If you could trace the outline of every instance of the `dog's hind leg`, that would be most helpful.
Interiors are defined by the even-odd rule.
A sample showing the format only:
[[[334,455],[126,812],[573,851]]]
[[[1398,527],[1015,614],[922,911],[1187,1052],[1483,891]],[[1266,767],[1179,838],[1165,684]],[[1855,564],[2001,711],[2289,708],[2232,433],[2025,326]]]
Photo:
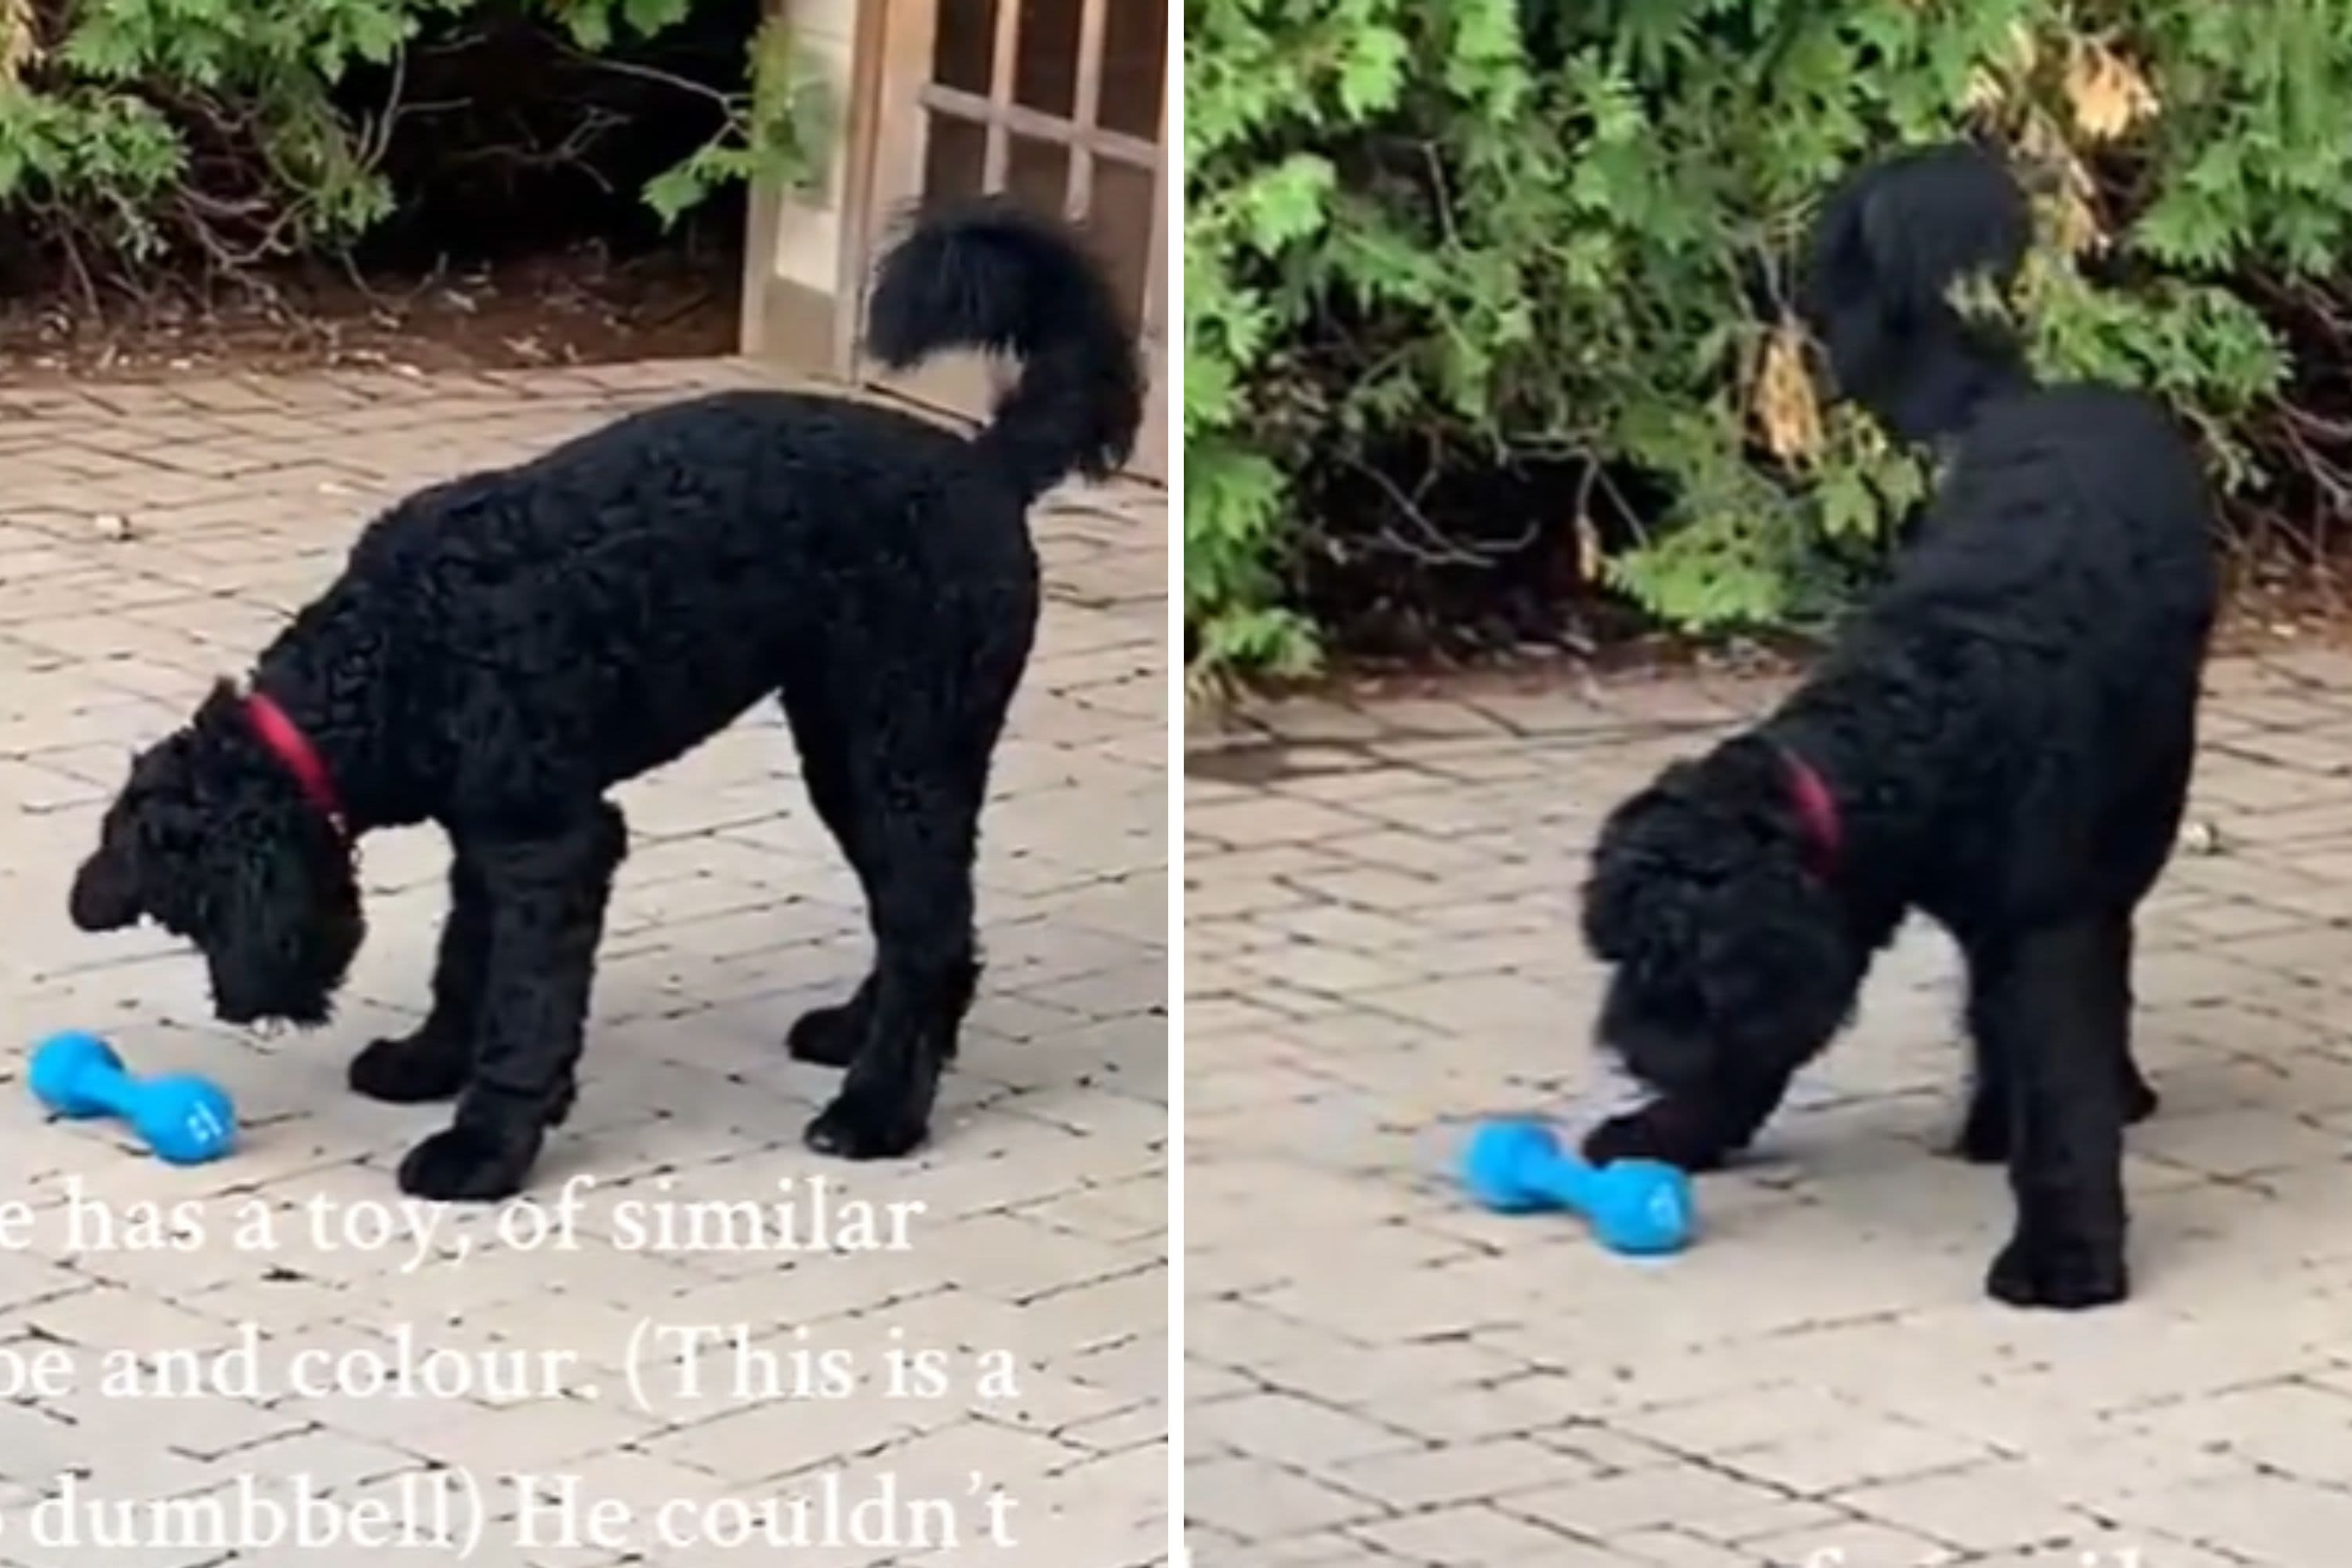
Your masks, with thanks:
[[[487,898],[490,943],[470,1071],[451,1127],[422,1142],[404,1160],[399,1175],[403,1192],[425,1198],[482,1200],[505,1197],[521,1189],[550,1125],[561,1119],[573,1099],[598,948],[614,876],[626,852],[626,826],[618,809],[599,801],[559,829],[521,836],[461,837],[460,854],[478,865]]]
[[[2126,1216],[2121,1171],[2126,1109],[2122,1073],[2128,1019],[2129,921],[2109,914],[2022,934],[1979,959],[1971,1014],[2008,1070],[2011,1181],[2017,1210],[2015,1232],[1989,1271],[1988,1290],[2012,1305],[2078,1309],[2121,1300],[2129,1290],[2125,1248]]]
[[[453,1098],[463,1089],[470,1070],[490,947],[488,894],[479,868],[461,849],[454,855],[449,879],[450,907],[440,933],[430,1013],[421,1027],[405,1037],[375,1040],[355,1057],[348,1068],[351,1087],[362,1095],[393,1103],[416,1103]]]
[[[2132,1048],[2132,1021],[2137,1009],[2132,982],[2134,957],[2134,910],[2127,907],[2114,917],[2120,925],[2122,948],[2123,1025],[2116,1032],[2117,1065],[2126,1124],[2133,1126],[2153,1115],[2159,1107],[2159,1097],[2140,1069]]]
[[[783,703],[801,758],[803,779],[811,801],[858,877],[870,911],[879,907],[878,885],[887,861],[875,813],[864,805],[850,770],[851,742],[825,696],[788,691]],[[811,1009],[794,1021],[787,1034],[787,1049],[794,1058],[820,1066],[847,1068],[871,1027],[878,968],[870,970],[846,1001]],[[956,1035],[950,1030],[943,1047],[950,1060],[957,1051]]]
[[[971,871],[985,779],[985,763],[909,761],[885,753],[858,785],[855,835],[870,900],[876,954],[873,973],[829,1030],[857,1030],[840,1093],[805,1130],[812,1149],[852,1159],[890,1158],[908,1152],[926,1138],[941,1070],[956,1052],[957,1035],[976,987],[978,971]]]
[[[2159,1097],[2140,1069],[2131,1044],[2136,1001],[2133,984],[2136,911],[2168,864],[2178,843],[2197,748],[2192,717],[2158,742],[2151,765],[2131,771],[2132,790],[2105,819],[2113,839],[2101,858],[2108,871],[2109,903],[2119,937],[2125,1020],[2116,1037],[2117,1062],[2126,1124],[2137,1124],[2159,1110]],[[2194,669],[2175,672],[2177,710],[2193,715],[2198,678]]]
[[[2011,1091],[2008,1067],[1995,1049],[1990,1048],[1991,1031],[1979,1025],[1971,1028],[1973,1050],[1968,1104],[1961,1127],[1951,1152],[1971,1163],[1989,1164],[2006,1163],[2011,1148]]]

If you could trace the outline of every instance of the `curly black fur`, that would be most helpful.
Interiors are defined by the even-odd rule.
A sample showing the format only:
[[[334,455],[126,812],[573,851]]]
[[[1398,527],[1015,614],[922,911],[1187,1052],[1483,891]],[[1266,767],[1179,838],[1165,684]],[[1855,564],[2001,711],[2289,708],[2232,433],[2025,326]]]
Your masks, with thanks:
[[[870,310],[868,347],[887,366],[906,369],[951,343],[1019,356],[1027,373],[1005,395],[975,445],[1035,497],[1075,469],[1098,479],[1115,472],[1129,453],[1142,416],[1144,384],[1140,364],[1121,338],[1108,336],[1120,316],[1108,278],[1055,226],[1008,203],[991,200],[955,209],[921,226],[880,264]]]
[[[1591,1134],[1593,1158],[1649,1155],[1703,1169],[1748,1143],[1800,1068],[1843,1026],[1872,958],[1914,909],[1950,930],[1968,963],[1976,1078],[1960,1147],[1970,1159],[2008,1161],[2018,1210],[2016,1234],[1992,1267],[1988,1289],[2008,1302],[2081,1308],[2126,1294],[2121,1130],[2154,1106],[2128,1050],[2133,912],[2168,859],[2191,771],[2201,666],[2217,599],[2210,501],[2194,452],[2158,404],[2117,389],[2032,385],[2014,349],[1943,306],[1947,269],[2010,254],[2018,196],[1984,155],[1946,149],[1879,165],[1841,189],[1822,216],[1810,302],[1839,384],[1906,435],[1945,445],[1949,468],[1889,587],[1861,613],[1798,691],[1757,728],[1667,772],[1605,823],[1585,890],[1584,936],[1613,970],[1598,1031],[1656,1097]],[[1842,839],[1828,868],[1790,784],[1801,765],[1828,784]]]
[[[1108,287],[1073,239],[1044,222],[988,203],[926,218],[883,265],[872,310],[877,348],[899,363],[955,345],[1007,350],[1025,362],[994,423],[969,441],[903,414],[834,397],[761,393],[715,395],[630,416],[525,464],[428,489],[392,509],[360,537],[342,576],[260,657],[252,684],[291,716],[332,774],[351,837],[339,833],[257,733],[240,694],[218,688],[186,727],[140,756],[72,889],[71,916],[91,931],[152,918],[203,951],[222,1018],[322,1023],[363,934],[350,838],[379,826],[436,821],[453,842],[451,896],[426,1022],[411,1037],[371,1044],[351,1066],[354,1088],[390,1101],[459,1097],[454,1125],[412,1151],[399,1175],[404,1191],[439,1198],[497,1198],[522,1185],[548,1127],[568,1111],[609,889],[627,838],[608,787],[680,756],[769,695],[782,700],[812,801],[858,873],[869,903],[877,959],[854,997],[793,1026],[793,1054],[849,1069],[839,1095],[807,1130],[812,1147],[853,1158],[898,1156],[919,1143],[977,976],[971,868],[991,756],[1031,648],[1040,600],[1026,508],[1065,474],[1114,468],[1138,434],[1142,374]]]

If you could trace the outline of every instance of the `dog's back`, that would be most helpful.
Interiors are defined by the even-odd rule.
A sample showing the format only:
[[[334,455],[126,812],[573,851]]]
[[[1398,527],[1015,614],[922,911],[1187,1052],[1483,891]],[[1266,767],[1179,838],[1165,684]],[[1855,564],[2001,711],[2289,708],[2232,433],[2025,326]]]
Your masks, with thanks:
[[[2080,623],[2079,647],[2144,633],[2173,637],[2186,622],[2203,631],[2216,587],[2210,495],[2193,448],[2161,405],[2136,392],[2088,384],[2024,388],[1985,401],[1954,443],[1941,482],[1891,583],[1867,613],[1875,621],[1964,624],[1979,611],[1997,611],[2003,620]]]
[[[369,529],[341,581],[303,618],[322,630],[361,617],[395,627],[386,682],[419,709],[510,713],[563,724],[562,756],[608,784],[674,759],[798,676],[835,659],[1000,663],[993,646],[1034,620],[1035,564],[1019,491],[959,436],[898,411],[818,395],[747,390],[696,399],[631,415],[513,468],[471,476],[414,496]],[[467,773],[468,757],[453,751],[435,773]]]
[[[1143,384],[1134,345],[1102,272],[1060,226],[994,200],[926,215],[883,262],[873,295],[874,353],[896,365],[961,347],[1016,355],[1022,369],[986,425],[969,437],[906,413],[841,396],[774,391],[726,392],[629,415],[513,468],[469,476],[413,495],[366,531],[341,579],[262,660],[290,686],[310,679],[278,666],[336,661],[345,642],[365,645],[388,704],[443,724],[407,747],[418,810],[436,810],[442,792],[562,793],[602,788],[677,757],[769,695],[794,691],[807,707],[866,703],[840,690],[854,682],[908,694],[928,687],[942,724],[965,709],[989,741],[1024,668],[1038,613],[1037,565],[1025,512],[1042,492],[1068,475],[1109,473],[1129,451],[1142,416]],[[472,732],[511,734],[553,779],[476,779],[507,763],[447,723],[454,712]]]

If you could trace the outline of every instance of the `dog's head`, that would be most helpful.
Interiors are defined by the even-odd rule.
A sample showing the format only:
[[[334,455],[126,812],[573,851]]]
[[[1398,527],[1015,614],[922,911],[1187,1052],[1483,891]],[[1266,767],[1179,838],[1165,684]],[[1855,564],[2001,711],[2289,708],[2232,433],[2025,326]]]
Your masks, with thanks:
[[[1741,738],[1700,762],[1677,763],[1612,815],[1602,829],[1583,895],[1582,933],[1592,954],[1613,967],[1598,1026],[1601,1042],[1654,1090],[1705,1100],[1738,1095],[1748,1086],[1777,1082],[1822,1048],[1849,1016],[1867,959],[1834,895],[1809,867],[1803,822],[1790,798],[1784,763],[1764,742]]]
[[[351,853],[338,828],[320,814],[254,735],[236,693],[218,687],[189,725],[136,757],[128,782],[105,816],[100,845],[76,875],[70,897],[70,918],[85,931],[118,931],[146,918],[194,943],[206,958],[216,1015],[236,1025],[278,1018],[307,1026],[324,1023],[365,931]]]

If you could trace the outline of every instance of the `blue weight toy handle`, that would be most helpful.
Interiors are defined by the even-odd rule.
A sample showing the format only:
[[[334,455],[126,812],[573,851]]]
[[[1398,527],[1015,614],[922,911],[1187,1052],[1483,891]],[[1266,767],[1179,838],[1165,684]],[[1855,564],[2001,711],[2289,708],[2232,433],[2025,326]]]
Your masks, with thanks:
[[[1675,1251],[1686,1245],[1696,1226],[1689,1178],[1676,1167],[1658,1162],[1627,1161],[1597,1169],[1560,1145],[1547,1125],[1533,1121],[1506,1121],[1488,1123],[1476,1130],[1465,1153],[1461,1176],[1474,1198],[1493,1211],[1514,1214],[1564,1207],[1583,1215],[1604,1246],[1626,1255],[1652,1255]]]
[[[1565,1151],[1542,1156],[1535,1180],[1559,1193],[1591,1221],[1601,1240],[1614,1250],[1633,1254],[1656,1254],[1679,1250],[1687,1241],[1695,1224],[1688,1176],[1675,1167],[1655,1161],[1625,1161],[1601,1169]]]
[[[1524,1173],[1530,1184],[1551,1192],[1564,1205],[1589,1215],[1603,1191],[1599,1170],[1566,1147],[1555,1147],[1547,1152],[1527,1154]]]

